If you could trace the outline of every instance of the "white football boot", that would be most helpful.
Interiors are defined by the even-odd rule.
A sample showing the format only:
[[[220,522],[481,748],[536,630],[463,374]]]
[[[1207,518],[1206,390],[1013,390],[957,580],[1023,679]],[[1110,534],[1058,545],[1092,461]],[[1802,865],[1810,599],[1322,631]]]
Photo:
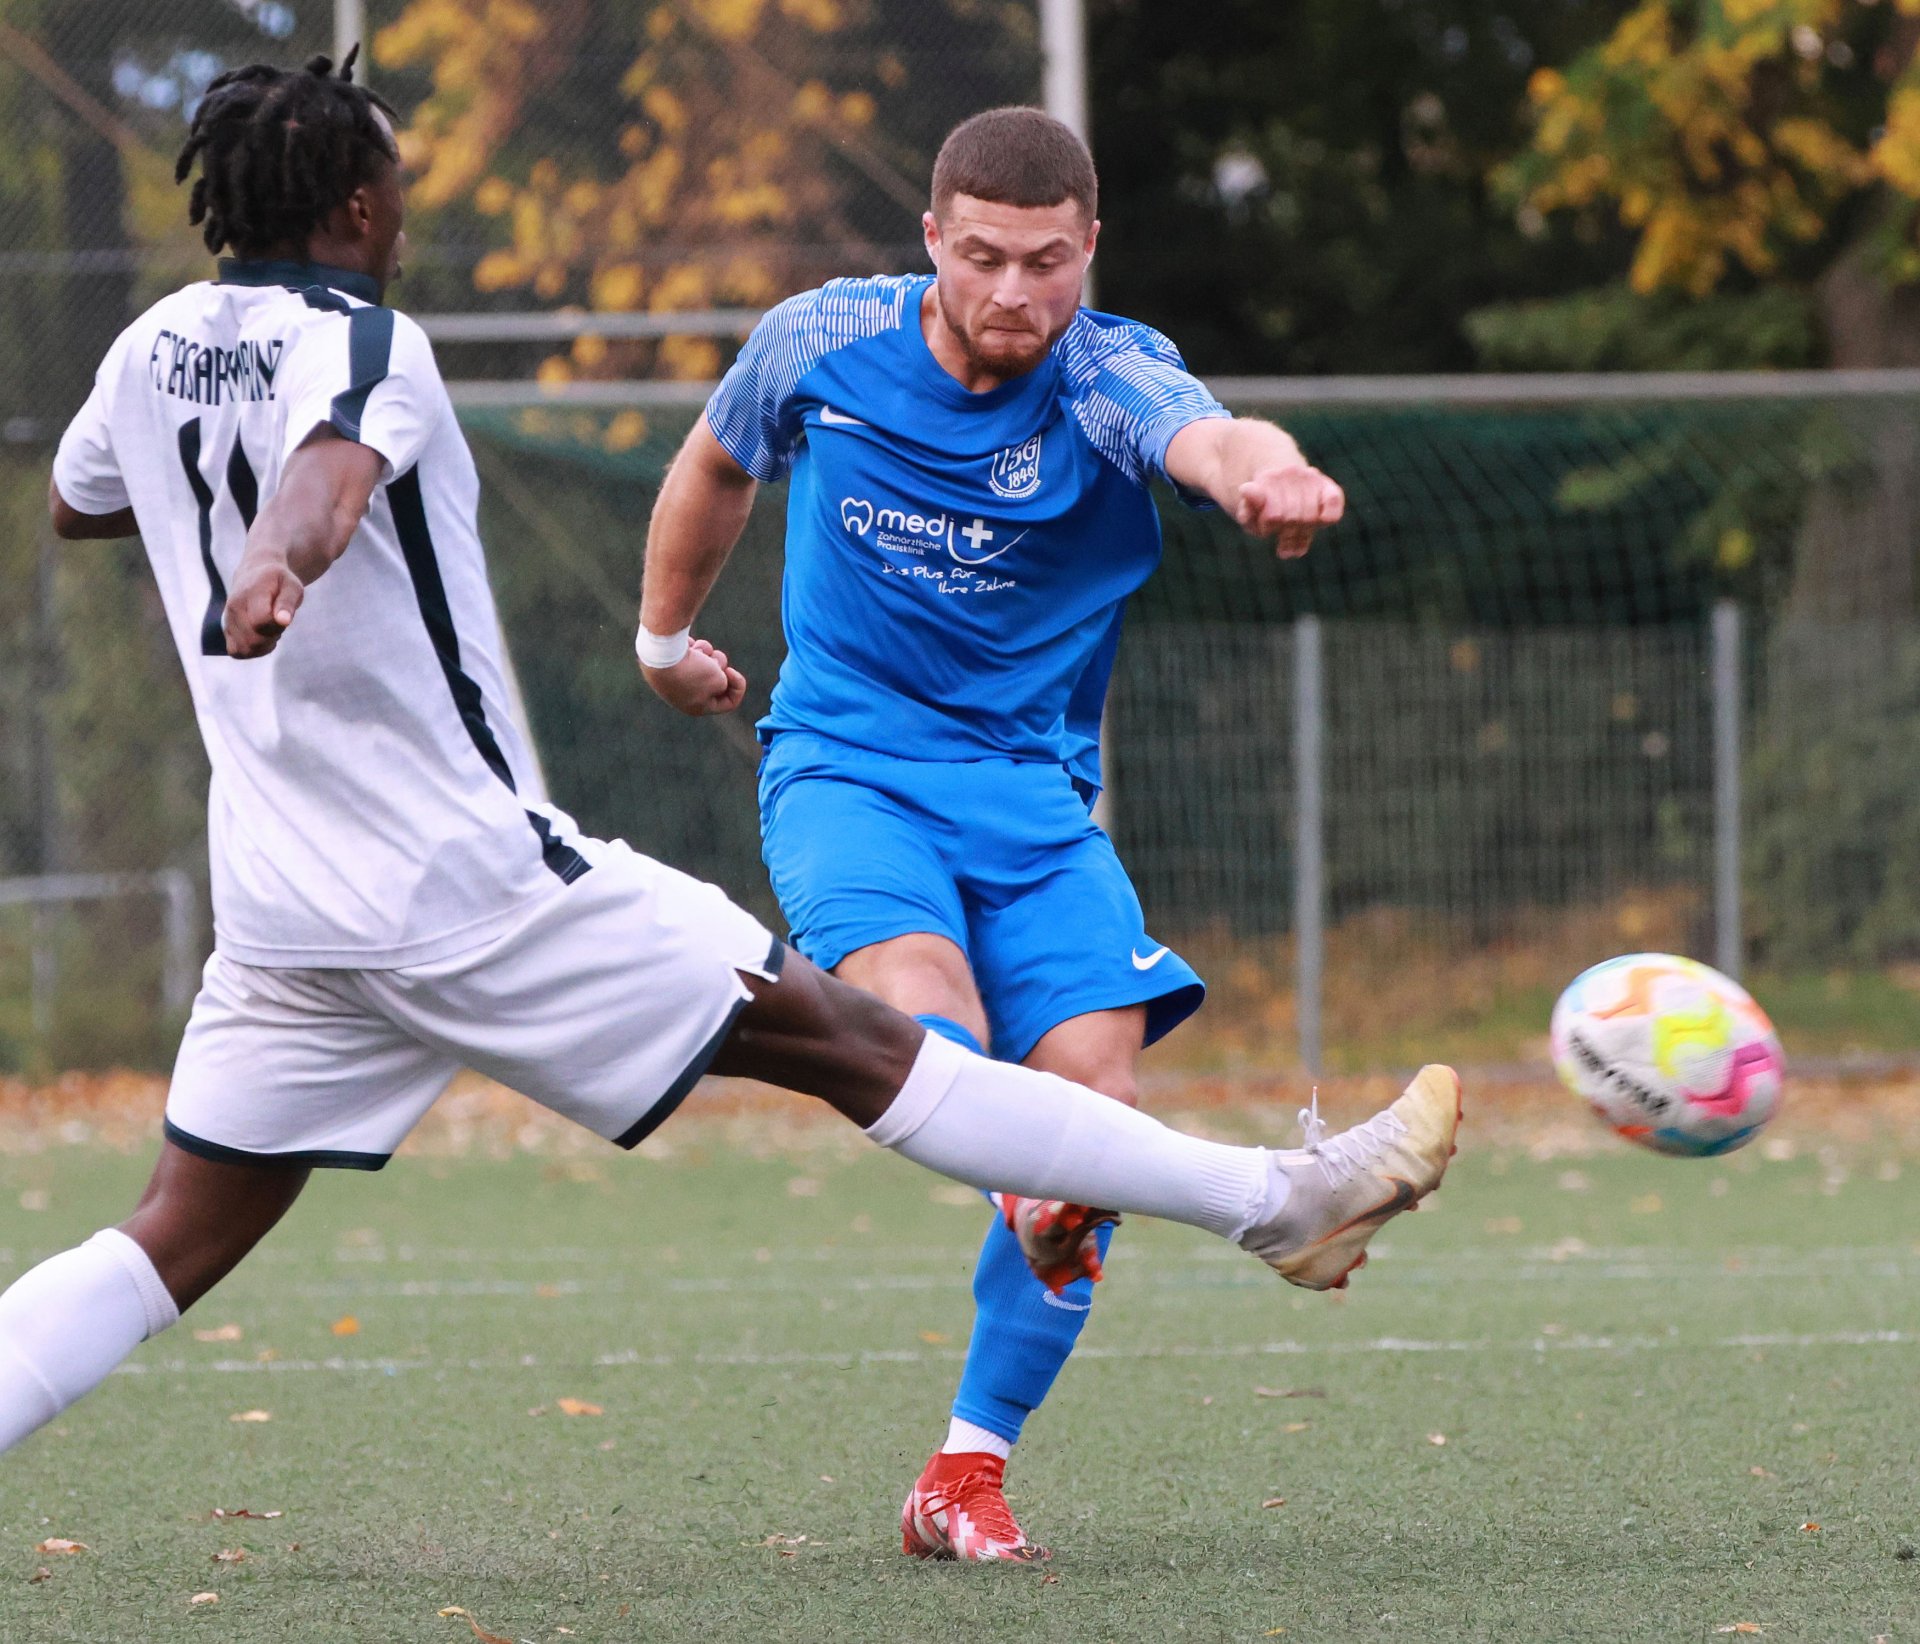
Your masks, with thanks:
[[[1351,1129],[1330,1137],[1318,1115],[1317,1099],[1299,1115],[1307,1136],[1304,1148],[1272,1151],[1271,1168],[1288,1176],[1291,1189],[1280,1212],[1242,1235],[1238,1242],[1293,1284],[1314,1290],[1345,1289],[1350,1274],[1365,1264],[1370,1239],[1390,1218],[1413,1207],[1437,1188],[1456,1149],[1455,1134],[1463,1114],[1461,1082],[1452,1068],[1432,1064],[1421,1070],[1393,1105]]]

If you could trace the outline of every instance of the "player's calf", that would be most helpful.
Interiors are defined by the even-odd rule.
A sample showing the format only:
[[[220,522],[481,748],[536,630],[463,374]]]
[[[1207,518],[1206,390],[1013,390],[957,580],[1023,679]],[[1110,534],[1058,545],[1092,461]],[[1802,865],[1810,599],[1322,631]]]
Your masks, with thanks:
[[[245,1165],[198,1158],[168,1142],[137,1209],[122,1227],[103,1230],[81,1246],[54,1256],[19,1278],[0,1298],[0,1451],[8,1449],[93,1389],[142,1341],[162,1332],[246,1255],[292,1203],[308,1176],[305,1168]]]

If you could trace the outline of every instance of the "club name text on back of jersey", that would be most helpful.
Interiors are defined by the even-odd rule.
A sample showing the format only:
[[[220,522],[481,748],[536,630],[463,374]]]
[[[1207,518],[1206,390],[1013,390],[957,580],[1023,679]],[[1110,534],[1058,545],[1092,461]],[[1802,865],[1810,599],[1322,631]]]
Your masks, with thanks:
[[[240,339],[235,347],[203,343],[170,330],[158,331],[149,356],[149,374],[154,390],[197,404],[219,405],[224,402],[258,402],[274,399],[274,384],[284,349],[284,339]]]

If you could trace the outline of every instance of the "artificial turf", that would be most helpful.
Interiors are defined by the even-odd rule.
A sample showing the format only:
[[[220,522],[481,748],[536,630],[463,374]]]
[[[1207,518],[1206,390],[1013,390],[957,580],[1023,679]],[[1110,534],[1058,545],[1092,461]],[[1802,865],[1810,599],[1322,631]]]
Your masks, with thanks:
[[[1469,1146],[1433,1212],[1396,1223],[1346,1300],[1294,1293],[1238,1252],[1163,1223],[1124,1227],[1081,1350],[1015,1460],[1015,1503],[1052,1563],[1001,1568],[922,1565],[899,1554],[898,1502],[942,1427],[970,1313],[966,1278],[985,1214],[981,1204],[888,1156],[802,1142],[799,1154],[744,1159],[688,1119],[669,1158],[404,1158],[380,1176],[325,1175],[248,1266],[82,1406],[0,1462],[0,1641],[469,1640],[470,1622],[509,1640],[1357,1639],[1696,1640],[1748,1623],[1773,1640],[1896,1640],[1920,1633],[1920,1228],[1913,1158],[1742,1155],[1702,1165],[1609,1151],[1577,1162]],[[0,1280],[125,1211],[145,1161],[83,1145],[0,1159]],[[49,1537],[86,1543],[79,1554],[37,1552]]]

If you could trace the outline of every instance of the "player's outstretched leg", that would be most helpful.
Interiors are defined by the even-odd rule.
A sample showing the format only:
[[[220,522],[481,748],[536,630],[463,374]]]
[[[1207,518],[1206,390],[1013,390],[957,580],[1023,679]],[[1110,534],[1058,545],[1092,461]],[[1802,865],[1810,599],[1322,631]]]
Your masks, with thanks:
[[[1312,1138],[1304,1149],[1280,1152],[1203,1141],[1056,1076],[980,1058],[946,1041],[875,998],[825,975],[794,954],[776,983],[748,980],[754,996],[713,1065],[713,1071],[757,1078],[825,1099],[879,1143],[924,1166],[975,1187],[1100,1206],[1187,1223],[1234,1240],[1298,1285],[1329,1289],[1360,1264],[1373,1233],[1438,1187],[1451,1155],[1460,1114],[1460,1084],[1450,1068],[1425,1068],[1391,1109],[1338,1136]]]
[[[204,1160],[167,1142],[137,1210],[126,1222],[38,1265],[0,1295],[0,1452],[10,1448],[98,1385],[141,1341],[162,1332],[238,1263],[289,1207],[308,1178],[306,1168],[245,1165]]]

